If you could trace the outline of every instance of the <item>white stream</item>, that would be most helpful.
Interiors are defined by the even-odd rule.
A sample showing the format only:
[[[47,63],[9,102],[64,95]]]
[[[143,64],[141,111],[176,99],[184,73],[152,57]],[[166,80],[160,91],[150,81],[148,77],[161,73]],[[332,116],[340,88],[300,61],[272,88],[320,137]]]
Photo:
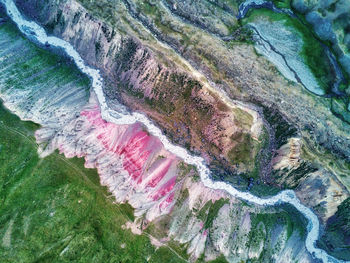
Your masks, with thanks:
[[[285,190],[270,198],[260,198],[247,192],[241,192],[225,182],[215,182],[210,179],[210,171],[205,164],[203,158],[189,154],[184,148],[174,145],[170,142],[157,126],[144,115],[140,113],[128,113],[121,105],[121,111],[117,112],[108,108],[103,91],[103,80],[98,70],[92,68],[86,65],[81,57],[71,44],[59,38],[47,35],[44,29],[36,23],[31,21],[27,21],[21,14],[12,0],[0,0],[5,6],[8,14],[13,21],[18,26],[19,30],[32,40],[42,45],[48,44],[61,49],[74,60],[77,66],[80,70],[91,78],[93,88],[97,96],[100,106],[103,118],[108,121],[117,124],[131,124],[138,121],[145,125],[151,134],[159,138],[167,150],[181,158],[187,163],[195,166],[200,174],[203,183],[207,188],[225,190],[232,196],[258,205],[271,206],[283,203],[291,204],[308,220],[307,228],[306,247],[313,257],[324,262],[346,262],[336,259],[329,255],[323,250],[316,247],[316,242],[319,236],[319,221],[316,215],[307,207],[303,205],[292,190]]]

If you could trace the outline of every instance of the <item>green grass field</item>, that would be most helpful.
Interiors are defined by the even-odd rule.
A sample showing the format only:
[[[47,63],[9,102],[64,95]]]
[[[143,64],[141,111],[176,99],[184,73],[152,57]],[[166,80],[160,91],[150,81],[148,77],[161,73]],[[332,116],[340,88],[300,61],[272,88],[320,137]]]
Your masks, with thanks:
[[[123,230],[121,226],[132,218],[133,212],[130,206],[113,204],[113,199],[104,187],[99,186],[99,180],[96,170],[83,168],[83,159],[66,159],[62,155],[55,153],[44,159],[40,159],[36,152],[37,146],[32,133],[39,127],[32,122],[24,122],[1,106],[0,111],[0,182],[1,186],[0,197],[0,262],[169,262],[182,262],[175,254],[165,247],[157,250],[151,245],[148,237],[143,235],[137,237],[128,230]]]

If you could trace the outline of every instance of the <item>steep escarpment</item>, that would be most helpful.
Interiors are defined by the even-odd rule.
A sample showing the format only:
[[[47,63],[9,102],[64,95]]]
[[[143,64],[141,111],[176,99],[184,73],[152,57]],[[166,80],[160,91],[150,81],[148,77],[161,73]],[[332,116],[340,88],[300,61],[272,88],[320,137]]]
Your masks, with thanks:
[[[144,5],[139,1],[125,1],[132,14],[161,40],[167,43],[199,69],[219,87],[224,88],[231,97],[252,102],[262,107],[267,114],[265,119],[270,119],[270,125],[275,134],[276,141],[284,141],[293,136],[301,137],[302,141],[300,159],[296,164],[274,172],[273,181],[279,182],[279,186],[294,187],[304,178],[317,169],[323,170],[322,174],[327,177],[331,174],[336,176],[336,180],[339,187],[343,184],[349,189],[349,179],[346,175],[349,168],[348,160],[350,143],[348,134],[349,126],[333,109],[337,106],[337,111],[346,114],[347,110],[341,106],[347,98],[346,94],[341,98],[334,97],[330,98],[317,96],[308,92],[300,86],[281,78],[266,60],[257,56],[247,43],[237,42],[236,38],[229,38],[213,34],[211,27],[205,28],[203,23],[199,26],[195,18],[189,19],[184,13],[192,11],[199,18],[203,19],[202,5],[191,4],[190,1],[172,2],[172,6],[156,2]],[[299,79],[303,73],[303,79],[330,84],[338,82],[338,76],[337,69],[331,66],[332,62],[322,43],[317,40],[302,22],[292,20],[288,14],[280,15],[259,8],[257,16],[266,21],[277,19],[283,20],[286,25],[281,24],[277,28],[283,28],[283,32],[287,32],[287,25],[293,28],[293,33],[301,42],[301,46],[295,48],[287,45],[296,41],[286,38],[284,34],[271,33],[276,42],[268,42],[273,45],[281,43],[284,59],[289,53],[302,67],[296,71],[295,60],[291,64]],[[217,26],[212,17],[217,16],[217,20],[223,21],[231,15],[227,11],[227,7],[220,6],[213,11],[204,12],[211,26]],[[277,113],[272,119],[266,109],[272,109]],[[274,27],[273,23],[269,22],[263,28],[270,29]],[[244,27],[239,22],[235,25],[243,31]],[[280,177],[280,173],[290,175],[289,180],[286,176]],[[344,93],[345,86],[341,86],[341,92]],[[209,4],[204,0],[203,5]],[[235,10],[234,4],[230,7]],[[232,33],[227,36],[236,36]],[[332,162],[328,161],[331,156]],[[283,166],[273,166],[277,168]]]
[[[322,99],[304,92],[299,85],[286,81],[277,74],[272,73],[270,66],[263,58],[258,58],[253,48],[245,43],[240,43],[234,38],[230,39],[222,38],[212,34],[210,28],[198,27],[195,21],[189,20],[185,15],[179,16],[180,13],[191,10],[196,13],[196,17],[201,17],[201,5],[191,5],[190,1],[181,1],[181,3],[173,3],[172,7],[156,2],[144,4],[139,1],[124,1],[131,14],[161,40],[168,44],[199,69],[219,87],[225,89],[230,96],[248,101],[259,102],[268,107],[275,105],[281,113],[287,117],[293,125],[306,132],[305,126],[315,123],[315,120],[324,120],[319,123],[317,128],[312,128],[313,139],[324,146],[328,150],[344,158],[349,157],[349,141],[344,134],[349,125],[344,126],[343,122],[335,117],[331,112],[329,103],[330,99]],[[311,65],[307,62],[306,68],[321,70],[327,70],[326,75],[323,71],[322,78],[327,75],[332,76],[329,63],[325,63],[320,57],[323,57],[322,44],[309,41],[311,32],[308,32],[308,39],[302,37],[305,47],[316,56],[312,60],[317,61],[317,65]],[[223,7],[215,10],[217,19],[222,21],[230,16]],[[326,115],[333,120],[336,126],[331,129],[325,123]],[[301,35],[305,33],[305,25],[301,24],[297,34]],[[322,140],[321,135],[326,133],[331,134],[326,143]],[[235,24],[242,32],[244,28],[239,22]],[[207,11],[208,20],[212,21],[211,11]],[[310,103],[320,104],[317,109],[310,106]],[[286,15],[283,20],[287,20],[290,16]],[[315,55],[317,50],[322,56]],[[327,82],[334,82],[330,77]],[[84,6],[90,6],[83,1]],[[340,104],[337,111],[340,111]],[[211,25],[216,25],[213,21]],[[291,95],[290,90],[294,90]],[[262,9],[261,13],[266,12]],[[103,15],[96,12],[97,15]]]
[[[164,149],[158,138],[150,135],[140,123],[121,125],[110,123],[102,119],[93,92],[90,97],[81,95],[89,91],[89,85],[73,65],[66,72],[60,72],[61,66],[64,70],[69,64],[64,58],[54,56],[32,45],[19,34],[13,26],[8,23],[0,29],[0,46],[5,52],[1,53],[0,72],[3,80],[15,75],[9,83],[0,83],[0,94],[6,105],[22,118],[35,120],[42,125],[35,134],[41,156],[51,155],[37,163],[39,167],[53,156],[56,149],[70,158],[74,156],[85,157],[85,167],[96,167],[102,184],[107,186],[117,202],[128,202],[134,207],[135,211],[129,209],[127,222],[111,213],[109,204],[107,211],[97,212],[98,206],[104,203],[89,189],[90,196],[83,188],[85,177],[74,165],[69,171],[74,175],[67,181],[74,181],[74,176],[83,178],[79,182],[80,188],[73,188],[71,184],[66,184],[65,177],[50,177],[50,196],[44,195],[39,205],[43,215],[38,215],[38,205],[22,197],[21,192],[31,197],[27,188],[34,188],[39,196],[46,188],[47,181],[39,182],[36,176],[30,176],[6,193],[6,212],[5,219],[12,218],[0,232],[5,249],[12,245],[18,249],[12,254],[6,252],[0,254],[5,261],[20,257],[19,253],[29,257],[23,246],[23,241],[14,236],[11,238],[12,229],[24,234],[30,245],[35,244],[32,248],[31,260],[42,259],[42,243],[45,238],[35,239],[37,231],[32,231],[34,218],[54,227],[63,214],[64,221],[72,219],[73,231],[61,230],[53,235],[49,243],[53,244],[45,254],[45,258],[64,259],[68,258],[72,260],[98,239],[108,237],[107,246],[97,246],[95,256],[101,257],[108,253],[106,247],[124,251],[117,256],[112,253],[107,257],[124,261],[127,253],[134,255],[132,260],[142,252],[147,259],[155,246],[159,247],[158,252],[149,258],[157,262],[165,257],[165,252],[169,247],[177,257],[171,256],[172,260],[184,260],[201,262],[219,258],[234,262],[246,261],[252,259],[264,262],[279,261],[287,262],[292,258],[304,262],[312,262],[311,256],[305,251],[303,219],[290,207],[275,207],[268,209],[262,206],[254,206],[234,198],[222,190],[215,190],[205,187],[192,167],[185,164]],[[12,206],[18,195],[29,204],[22,210],[34,209],[35,213],[23,218]],[[62,205],[62,200],[74,199],[74,205],[67,201],[63,204],[69,204],[69,212],[75,215],[82,213],[85,219],[92,218],[92,226],[84,221],[68,215]],[[124,243],[115,236],[115,226],[121,234],[126,239]],[[62,162],[57,164],[60,169],[71,163],[61,156]],[[136,235],[143,234],[141,238],[136,237],[134,245],[129,245],[133,239],[129,229]],[[28,166],[24,163],[16,167],[15,171],[26,170]],[[40,235],[51,235],[45,228],[39,228]],[[41,177],[46,172],[53,172],[53,168],[35,173]],[[71,236],[82,228],[85,234]],[[109,233],[99,227],[103,226],[113,230]],[[66,92],[70,91],[79,91],[76,96]],[[151,247],[145,236],[149,237],[153,246]],[[48,70],[52,69],[52,65],[56,65],[55,69],[48,74]],[[52,193],[56,186],[62,187]],[[103,199],[113,199],[102,195]],[[116,210],[123,206],[115,205]],[[96,215],[104,214],[103,219]],[[15,71],[18,67],[21,71]]]
[[[333,170],[340,181],[349,187],[349,178],[341,176],[348,168],[349,145],[350,141],[347,135],[350,126],[340,118],[338,114],[334,114],[334,107],[339,112],[347,113],[341,109],[343,103],[334,98],[320,97],[308,92],[300,85],[285,80],[265,58],[257,55],[253,47],[247,43],[237,42],[237,38],[227,39],[212,34],[210,30],[200,27],[190,20],[183,18],[177,14],[173,14],[170,7],[159,2],[146,3],[144,4],[138,1],[115,1],[114,5],[118,5],[118,15],[108,16],[106,11],[109,4],[104,2],[105,9],[96,9],[94,4],[87,1],[81,1],[84,7],[110,25],[120,25],[120,17],[130,16],[127,25],[132,25],[132,31],[134,35],[139,35],[144,45],[151,43],[153,49],[163,50],[164,46],[159,49],[158,45],[160,41],[167,44],[206,76],[216,88],[223,88],[230,97],[254,103],[264,108],[274,108],[292,130],[296,128],[302,137],[305,156],[313,155],[316,151],[318,156],[327,156],[327,158],[317,158],[318,165],[326,165],[328,170]],[[224,8],[217,8],[215,12],[221,21],[225,20],[222,16],[228,16]],[[149,39],[142,30],[152,33],[159,41],[155,42]],[[304,46],[311,47],[309,40],[303,38]],[[271,127],[277,127],[280,117],[276,123],[270,123]],[[140,30],[132,21],[136,21],[138,26],[142,25]],[[111,6],[110,12],[117,12]],[[168,57],[174,57],[169,52]],[[326,160],[333,159],[331,163]],[[246,27],[238,27],[243,30]],[[176,57],[177,61],[182,58]],[[314,158],[309,161],[315,162]]]
[[[46,27],[48,31],[70,41],[88,63],[101,69],[107,80],[105,91],[109,101],[109,105],[113,108],[113,100],[121,100],[132,109],[142,111],[155,120],[169,137],[175,142],[185,146],[190,150],[197,153],[202,153],[209,163],[219,163],[225,173],[232,174],[241,174],[243,181],[250,177],[257,177],[260,166],[259,161],[255,161],[263,145],[261,139],[264,134],[261,120],[258,113],[244,106],[234,105],[228,106],[213,92],[207,88],[203,80],[191,73],[188,66],[168,50],[158,44],[153,47],[142,42],[143,32],[139,39],[122,31],[130,24],[121,26],[116,22],[116,26],[112,27],[104,22],[93,17],[82,7],[73,1],[56,5],[43,7],[46,3],[38,2],[33,3],[21,1],[20,5],[25,9],[27,14],[32,15]],[[35,9],[43,10],[41,14],[35,12],[33,7],[40,7]],[[169,60],[168,54],[175,57]]]

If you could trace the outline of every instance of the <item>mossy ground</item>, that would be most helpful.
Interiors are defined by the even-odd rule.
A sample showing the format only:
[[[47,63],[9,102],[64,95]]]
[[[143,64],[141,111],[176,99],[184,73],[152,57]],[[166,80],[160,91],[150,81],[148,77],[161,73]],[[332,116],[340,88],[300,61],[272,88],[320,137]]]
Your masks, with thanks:
[[[286,8],[291,9],[291,0],[272,0],[272,1],[277,8]]]

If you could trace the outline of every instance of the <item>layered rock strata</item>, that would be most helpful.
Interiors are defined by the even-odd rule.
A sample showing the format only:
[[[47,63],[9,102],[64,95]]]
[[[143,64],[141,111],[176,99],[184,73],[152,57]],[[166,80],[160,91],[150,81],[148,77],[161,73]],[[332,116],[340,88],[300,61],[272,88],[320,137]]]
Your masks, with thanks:
[[[0,93],[5,105],[23,119],[35,121],[43,126],[36,132],[36,138],[39,145],[40,153],[43,157],[57,149],[68,157],[76,156],[85,158],[87,167],[94,167],[98,169],[102,184],[106,185],[119,202],[128,202],[135,208],[136,220],[125,227],[134,225],[141,231],[149,231],[158,238],[157,245],[166,245],[173,240],[188,246],[187,252],[192,262],[202,256],[207,260],[214,259],[222,255],[232,262],[262,257],[266,263],[272,260],[283,261],[291,257],[304,262],[311,262],[311,257],[306,251],[303,241],[303,234],[299,224],[293,224],[288,214],[279,208],[272,208],[266,211],[264,207],[247,205],[231,197],[225,192],[206,188],[197,178],[193,168],[186,165],[165,150],[158,139],[149,135],[139,123],[131,125],[116,125],[102,120],[94,95],[89,98],[89,86],[75,68],[68,65],[66,73],[59,71],[67,65],[63,59],[60,66],[52,67],[52,62],[61,61],[56,56],[45,60],[50,54],[41,50],[33,52],[33,46],[27,41],[12,32],[14,27],[1,28],[0,43],[3,51],[1,55],[1,73]],[[21,72],[15,72],[16,68],[22,68]],[[257,228],[260,234],[255,237]],[[275,247],[278,242],[278,253]],[[26,62],[32,58],[31,64]],[[226,234],[222,236],[224,228]]]

